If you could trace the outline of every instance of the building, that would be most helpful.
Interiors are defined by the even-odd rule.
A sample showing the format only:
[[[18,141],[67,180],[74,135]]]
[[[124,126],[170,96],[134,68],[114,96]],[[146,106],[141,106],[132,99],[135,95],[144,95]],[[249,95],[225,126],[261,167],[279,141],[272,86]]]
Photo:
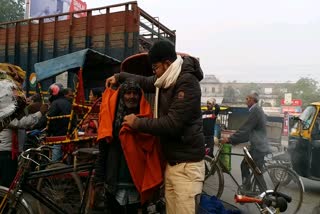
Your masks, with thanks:
[[[260,96],[260,104],[265,107],[276,107],[280,106],[280,100],[284,97],[278,97],[282,94],[288,91],[288,86],[292,83],[243,83],[231,82],[223,83],[218,80],[214,75],[206,75],[204,79],[200,82],[202,94],[201,103],[205,104],[208,99],[213,97],[217,99],[217,103],[226,105],[231,106],[245,106],[244,100],[246,95],[250,93],[253,90],[258,92]]]
[[[223,83],[220,82],[215,76],[216,75],[206,75],[204,79],[200,82],[202,95],[201,99],[201,103],[204,104],[206,104],[207,100],[212,97],[216,99],[217,103],[220,104],[223,102]]]

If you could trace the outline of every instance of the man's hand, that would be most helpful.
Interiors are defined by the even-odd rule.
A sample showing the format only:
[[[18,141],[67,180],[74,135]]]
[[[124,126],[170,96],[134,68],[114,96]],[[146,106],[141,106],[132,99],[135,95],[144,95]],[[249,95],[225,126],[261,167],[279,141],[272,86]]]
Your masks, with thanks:
[[[116,75],[114,75],[110,77],[106,80],[105,87],[107,88],[117,84],[117,80],[115,76]]]
[[[133,114],[129,114],[131,115],[128,115],[124,117],[124,121],[123,121],[122,125],[126,125],[130,127],[133,127],[133,125],[135,121],[137,118],[137,116]]]
[[[220,141],[221,144],[226,144],[230,143],[230,142],[229,138],[222,138]]]

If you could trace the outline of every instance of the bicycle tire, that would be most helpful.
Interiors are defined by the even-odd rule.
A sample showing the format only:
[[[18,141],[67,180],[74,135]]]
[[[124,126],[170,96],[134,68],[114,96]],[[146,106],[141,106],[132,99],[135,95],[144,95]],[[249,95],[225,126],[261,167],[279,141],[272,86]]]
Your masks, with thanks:
[[[33,213],[30,207],[27,203],[23,196],[21,196],[19,201],[17,202],[16,209],[15,208],[14,213],[19,214],[31,214]],[[8,188],[0,186],[0,203],[8,192]],[[9,211],[9,204],[6,204],[4,208],[3,213],[8,213]]]
[[[220,198],[223,192],[224,188],[224,176],[221,168],[218,164],[218,163],[212,166],[211,167],[212,158],[209,156],[205,156],[204,160],[205,162],[205,178],[203,186],[203,192],[207,194],[212,196],[213,195],[217,197],[218,198]]]
[[[263,173],[263,177],[267,185],[267,189],[273,190],[279,183],[277,191],[282,192],[292,197],[292,202],[288,204],[288,208],[284,213],[290,214],[294,214],[298,212],[301,207],[303,200],[303,195],[304,189],[303,184],[300,178],[295,171],[285,166],[277,164],[271,164],[273,165],[268,165],[264,168]],[[252,186],[253,190],[256,190],[258,185],[254,180]],[[277,172],[277,174],[281,173],[283,176],[274,176]]]
[[[41,192],[45,196],[53,201],[68,213],[78,213],[80,208],[83,189],[81,181],[79,177],[74,171],[70,173],[66,173],[62,175],[71,175],[64,179],[63,179],[57,175],[49,177],[43,177],[39,179],[37,186],[37,190]],[[53,212],[48,208],[44,205],[37,201],[37,205],[38,213],[48,214]],[[49,169],[65,167],[66,165],[62,163],[55,163],[47,166],[46,169]]]

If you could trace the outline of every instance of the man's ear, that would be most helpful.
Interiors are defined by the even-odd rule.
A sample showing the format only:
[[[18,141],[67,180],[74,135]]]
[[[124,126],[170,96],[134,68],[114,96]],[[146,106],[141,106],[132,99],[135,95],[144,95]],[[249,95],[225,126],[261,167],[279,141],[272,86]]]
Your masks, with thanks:
[[[162,63],[164,66],[165,70],[167,70],[170,66],[172,63],[171,61],[167,60],[166,60]]]
[[[168,67],[173,63],[169,60],[165,60],[164,63],[168,65]]]

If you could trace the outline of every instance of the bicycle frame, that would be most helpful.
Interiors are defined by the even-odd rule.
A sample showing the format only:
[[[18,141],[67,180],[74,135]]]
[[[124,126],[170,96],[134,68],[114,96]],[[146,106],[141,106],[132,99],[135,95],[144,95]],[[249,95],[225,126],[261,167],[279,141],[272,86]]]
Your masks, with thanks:
[[[0,205],[0,212],[4,208],[6,204],[8,199],[11,199],[11,203],[10,206],[13,210],[25,191],[41,203],[56,213],[63,214],[68,213],[61,208],[55,202],[48,198],[35,188],[32,185],[30,181],[41,178],[44,178],[52,176],[67,176],[68,178],[68,173],[75,172],[86,171],[90,172],[86,182],[86,186],[85,190],[82,195],[81,200],[81,205],[79,211],[81,214],[84,207],[85,197],[87,193],[88,189],[88,185],[94,168],[94,163],[78,164],[80,165],[62,167],[50,169],[46,169],[32,172],[30,172],[30,168],[31,162],[36,162],[28,157],[24,157],[24,163],[21,168],[17,173],[15,178],[11,185],[7,194],[2,201]],[[44,156],[42,153],[38,155]],[[37,150],[38,153],[42,150]],[[30,149],[34,151],[37,149]]]
[[[225,154],[237,156],[242,156],[242,157],[246,156],[244,154],[236,153],[226,153],[222,152],[222,148],[223,144],[219,144],[219,146],[217,152],[216,151],[215,155],[210,164],[210,172],[208,173],[211,173],[214,168],[213,166],[215,165],[219,165],[221,168],[223,173],[225,173],[229,175],[235,183],[236,184],[238,188],[240,188],[240,184],[238,182],[235,178],[227,168],[222,162],[219,158],[221,154],[222,155]]]
[[[254,177],[258,183],[258,185],[261,191],[265,191],[267,190],[265,186],[264,187],[263,182],[260,177],[262,173],[260,169],[256,166],[251,156],[246,147],[244,147],[244,154],[238,153],[228,153],[222,152],[222,150],[223,144],[219,144],[219,146],[214,158],[212,160],[210,164],[210,172],[208,173],[213,173],[214,166],[217,165],[221,167],[223,173],[225,173],[229,175],[240,190],[240,188],[241,186],[232,174],[223,163],[220,159],[219,157],[224,154],[236,156],[243,156],[248,165],[251,170],[251,176],[255,176]]]

